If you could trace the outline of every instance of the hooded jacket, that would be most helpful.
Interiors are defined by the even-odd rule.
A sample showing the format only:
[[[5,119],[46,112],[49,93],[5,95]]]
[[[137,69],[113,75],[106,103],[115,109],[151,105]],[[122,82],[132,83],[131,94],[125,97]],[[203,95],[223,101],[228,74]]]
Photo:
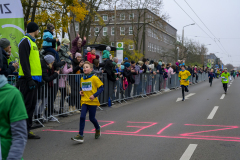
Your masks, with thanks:
[[[14,72],[15,68],[14,66],[10,65],[8,65],[7,57],[8,55],[5,50],[0,47],[0,49],[2,52],[2,67],[0,73],[1,75],[5,75],[7,78],[7,76],[12,74]]]
[[[42,47],[45,48],[52,47],[52,43],[57,41],[55,40],[57,39],[53,39],[53,33],[52,32],[48,30],[44,30],[43,37],[43,42]]]
[[[110,56],[110,52],[108,50],[104,50],[103,53],[103,54],[102,58],[105,59],[109,59],[110,58],[109,54]]]
[[[107,76],[108,80],[115,82],[116,80],[115,75],[113,69],[113,65],[111,61],[109,60],[107,61],[106,62],[104,72],[105,73],[107,73]]]

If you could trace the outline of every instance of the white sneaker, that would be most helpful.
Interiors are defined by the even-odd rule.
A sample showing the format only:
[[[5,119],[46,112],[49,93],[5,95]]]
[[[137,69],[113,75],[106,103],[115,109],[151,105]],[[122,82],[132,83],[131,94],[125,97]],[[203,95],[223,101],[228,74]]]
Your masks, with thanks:
[[[55,122],[59,120],[56,118],[50,117],[48,120],[48,121],[53,122]]]

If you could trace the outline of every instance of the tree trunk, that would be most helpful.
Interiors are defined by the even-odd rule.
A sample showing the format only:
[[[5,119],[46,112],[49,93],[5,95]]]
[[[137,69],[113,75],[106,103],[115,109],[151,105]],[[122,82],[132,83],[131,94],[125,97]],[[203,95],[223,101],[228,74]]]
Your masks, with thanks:
[[[33,6],[31,20],[31,22],[34,22],[35,19],[36,9],[37,4],[38,0],[35,0]]]

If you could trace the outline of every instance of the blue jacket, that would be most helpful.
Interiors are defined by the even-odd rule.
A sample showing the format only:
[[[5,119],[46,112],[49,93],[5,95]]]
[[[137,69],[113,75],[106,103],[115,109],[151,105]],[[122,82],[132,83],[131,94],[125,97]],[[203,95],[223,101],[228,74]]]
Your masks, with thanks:
[[[53,37],[53,32],[52,34],[49,30],[45,30],[43,36],[43,45],[42,43],[43,48],[50,47],[52,47],[52,42],[56,42],[55,38],[54,40]]]
[[[215,78],[215,74],[210,72],[209,71],[208,77],[213,78]]]

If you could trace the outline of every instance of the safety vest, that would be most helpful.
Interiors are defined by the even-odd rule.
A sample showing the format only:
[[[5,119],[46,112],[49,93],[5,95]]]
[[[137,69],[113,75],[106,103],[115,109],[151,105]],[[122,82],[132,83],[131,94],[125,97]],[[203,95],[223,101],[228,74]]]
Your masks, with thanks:
[[[40,61],[38,48],[35,42],[32,41],[28,36],[24,36],[23,38],[27,38],[30,42],[31,46],[29,58],[30,68],[31,72],[31,76],[42,76],[42,72],[41,63]],[[24,75],[21,64],[20,59],[19,61],[19,76],[24,76]],[[26,53],[22,53],[20,54],[24,54]]]

